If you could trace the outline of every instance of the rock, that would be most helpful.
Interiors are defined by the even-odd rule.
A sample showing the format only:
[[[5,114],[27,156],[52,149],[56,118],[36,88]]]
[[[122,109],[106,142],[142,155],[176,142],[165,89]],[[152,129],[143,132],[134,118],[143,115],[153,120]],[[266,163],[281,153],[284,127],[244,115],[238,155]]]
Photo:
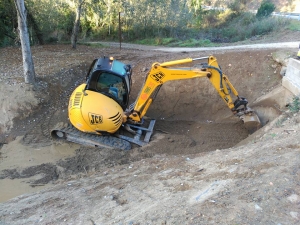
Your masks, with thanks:
[[[280,71],[280,75],[282,76],[286,76],[285,75],[287,68],[286,66],[283,66]]]
[[[259,205],[255,204],[255,209],[259,211],[262,211],[262,209]]]
[[[300,197],[298,195],[294,194],[290,195],[287,199],[292,203],[298,203],[296,204],[300,203]]]
[[[290,212],[290,214],[294,219],[298,220],[299,218],[298,216],[298,212],[292,212],[294,211]]]

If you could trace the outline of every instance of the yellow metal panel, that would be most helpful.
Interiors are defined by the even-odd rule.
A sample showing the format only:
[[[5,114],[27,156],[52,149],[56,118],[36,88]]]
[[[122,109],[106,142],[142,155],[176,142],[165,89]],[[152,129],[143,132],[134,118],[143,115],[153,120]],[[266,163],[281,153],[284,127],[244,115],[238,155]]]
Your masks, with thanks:
[[[120,105],[112,99],[100,93],[88,90],[84,90],[85,85],[81,85],[75,89],[71,96],[70,101],[71,106],[69,106],[69,118],[71,123],[78,129],[84,132],[95,133],[103,131],[103,132],[114,133],[119,129],[122,124],[123,118],[123,111]]]

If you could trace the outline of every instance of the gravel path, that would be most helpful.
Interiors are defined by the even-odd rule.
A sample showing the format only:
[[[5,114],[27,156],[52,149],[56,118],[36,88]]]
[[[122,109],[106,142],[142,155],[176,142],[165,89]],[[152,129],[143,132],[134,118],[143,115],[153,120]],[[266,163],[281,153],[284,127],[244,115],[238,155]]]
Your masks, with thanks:
[[[121,43],[121,47],[122,48],[130,49],[145,50],[151,50],[169,52],[184,52],[205,51],[214,51],[219,50],[217,51],[228,50],[236,50],[255,49],[286,48],[290,48],[295,49],[299,48],[300,40],[298,41],[292,42],[288,42],[266,43],[255,44],[241,45],[234,45],[218,47],[165,47],[151,46],[135,44],[125,43]],[[119,47],[120,43],[114,42],[88,42],[94,44],[99,43],[105,46],[112,47]]]

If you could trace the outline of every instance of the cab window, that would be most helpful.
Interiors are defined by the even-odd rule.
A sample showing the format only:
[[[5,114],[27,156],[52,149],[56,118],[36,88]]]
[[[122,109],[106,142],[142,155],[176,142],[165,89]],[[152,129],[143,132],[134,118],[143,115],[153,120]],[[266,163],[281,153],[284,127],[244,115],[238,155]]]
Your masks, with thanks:
[[[96,90],[99,92],[109,93],[111,95],[122,105],[126,105],[127,103],[127,92],[126,87],[122,78],[116,75],[110,73],[104,72],[102,72],[98,77],[96,84]]]

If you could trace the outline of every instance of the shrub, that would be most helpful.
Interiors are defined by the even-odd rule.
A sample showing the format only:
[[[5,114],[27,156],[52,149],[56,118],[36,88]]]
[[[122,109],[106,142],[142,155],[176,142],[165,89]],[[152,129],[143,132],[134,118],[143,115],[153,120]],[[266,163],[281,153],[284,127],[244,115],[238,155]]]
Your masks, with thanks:
[[[300,31],[300,21],[294,20],[288,20],[289,22],[289,26],[287,27],[291,30],[298,31]]]
[[[274,4],[268,0],[264,0],[261,4],[260,7],[257,12],[256,17],[260,19],[264,17],[268,17],[274,12],[275,8],[276,8]]]
[[[299,112],[300,108],[300,100],[299,96],[297,96],[293,98],[292,103],[290,103],[288,107],[289,109],[292,113],[296,113]]]
[[[231,10],[233,13],[238,15],[245,11],[246,9],[247,0],[233,0],[235,1],[231,2],[228,6]]]

